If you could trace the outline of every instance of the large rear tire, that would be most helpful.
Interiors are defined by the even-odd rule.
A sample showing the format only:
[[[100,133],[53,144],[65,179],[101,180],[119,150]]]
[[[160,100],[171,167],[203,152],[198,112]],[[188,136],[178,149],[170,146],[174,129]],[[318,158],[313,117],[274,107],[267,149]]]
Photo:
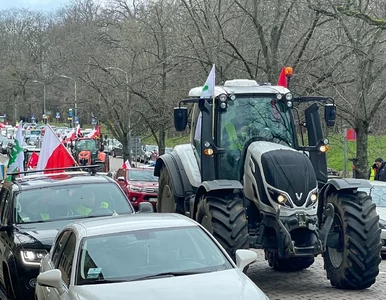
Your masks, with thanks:
[[[357,192],[353,194],[347,193],[337,193],[330,195],[327,201],[333,205],[335,209],[334,221],[330,232],[330,236],[338,237],[340,244],[338,248],[327,247],[327,249],[323,256],[328,279],[332,285],[338,288],[355,290],[368,288],[374,283],[379,272],[379,265],[381,261],[380,251],[381,245],[379,222],[379,218],[376,211],[376,207],[369,196],[364,192]]]
[[[235,262],[235,253],[237,249],[245,249],[249,248],[248,223],[245,210],[242,199],[236,194],[214,193],[210,193],[202,196],[198,204],[196,216],[196,220],[208,230],[221,244],[232,258]]]
[[[184,208],[181,202],[183,202],[183,199],[179,199],[174,193],[174,188],[172,180],[170,176],[166,167],[163,167],[160,172],[158,193],[157,196],[158,199],[156,208],[158,213],[177,213],[184,214]]]
[[[277,252],[270,251],[266,249],[265,250],[266,258],[268,261],[269,266],[278,271],[292,272],[297,271],[298,271],[309,268],[314,262],[314,257],[297,257],[279,258]]]

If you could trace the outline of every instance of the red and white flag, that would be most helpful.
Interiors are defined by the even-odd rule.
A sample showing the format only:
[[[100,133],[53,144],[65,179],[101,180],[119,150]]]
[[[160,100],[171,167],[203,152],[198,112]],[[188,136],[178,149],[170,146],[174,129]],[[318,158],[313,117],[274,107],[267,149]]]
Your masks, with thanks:
[[[123,169],[130,169],[131,167],[130,163],[127,159],[122,166]]]
[[[76,128],[76,134],[75,132],[76,136],[77,137],[83,137],[83,133],[82,135],[79,123]]]
[[[87,137],[90,138],[99,138],[101,134],[101,131],[99,123],[96,128],[97,129],[94,129],[89,133]]]
[[[77,164],[73,157],[67,149],[62,143],[49,125],[47,124],[45,134],[41,148],[40,154],[37,166],[37,170],[44,170],[54,168],[69,167],[73,166]],[[50,173],[46,171],[45,171],[44,173]],[[58,170],[54,172],[59,172]]]
[[[35,152],[33,152],[30,157],[27,164],[27,168],[35,168],[37,165],[39,159],[39,155]]]

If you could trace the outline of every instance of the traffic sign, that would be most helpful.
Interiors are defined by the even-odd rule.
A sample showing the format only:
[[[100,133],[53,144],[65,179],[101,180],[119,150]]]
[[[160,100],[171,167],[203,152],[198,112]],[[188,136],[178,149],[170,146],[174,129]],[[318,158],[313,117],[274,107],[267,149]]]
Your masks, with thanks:
[[[60,113],[58,112],[56,112],[56,118],[59,119],[60,119]]]
[[[31,120],[36,120],[36,119],[35,115],[32,115],[31,118]]]
[[[73,115],[73,110],[70,108],[68,112],[68,117],[72,117]]]
[[[74,121],[75,124],[79,124],[79,117],[77,116],[75,116]]]
[[[46,119],[47,118],[46,114],[43,114],[43,119]]]

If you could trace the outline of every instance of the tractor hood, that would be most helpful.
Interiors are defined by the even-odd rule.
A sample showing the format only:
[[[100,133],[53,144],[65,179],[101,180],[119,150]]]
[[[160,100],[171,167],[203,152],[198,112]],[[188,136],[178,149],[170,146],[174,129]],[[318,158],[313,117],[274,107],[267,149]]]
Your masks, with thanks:
[[[277,189],[287,192],[296,206],[303,206],[307,199],[309,192],[317,187],[317,179],[311,162],[306,155],[289,147],[268,142],[255,142],[250,145],[248,150],[260,167],[263,180],[269,185]]]

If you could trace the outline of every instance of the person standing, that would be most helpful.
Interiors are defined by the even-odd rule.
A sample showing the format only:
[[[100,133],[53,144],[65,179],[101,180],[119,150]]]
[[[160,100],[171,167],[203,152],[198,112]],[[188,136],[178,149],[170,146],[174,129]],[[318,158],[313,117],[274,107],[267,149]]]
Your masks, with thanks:
[[[375,160],[376,172],[374,180],[381,181],[386,181],[386,165],[382,158],[378,158]]]

